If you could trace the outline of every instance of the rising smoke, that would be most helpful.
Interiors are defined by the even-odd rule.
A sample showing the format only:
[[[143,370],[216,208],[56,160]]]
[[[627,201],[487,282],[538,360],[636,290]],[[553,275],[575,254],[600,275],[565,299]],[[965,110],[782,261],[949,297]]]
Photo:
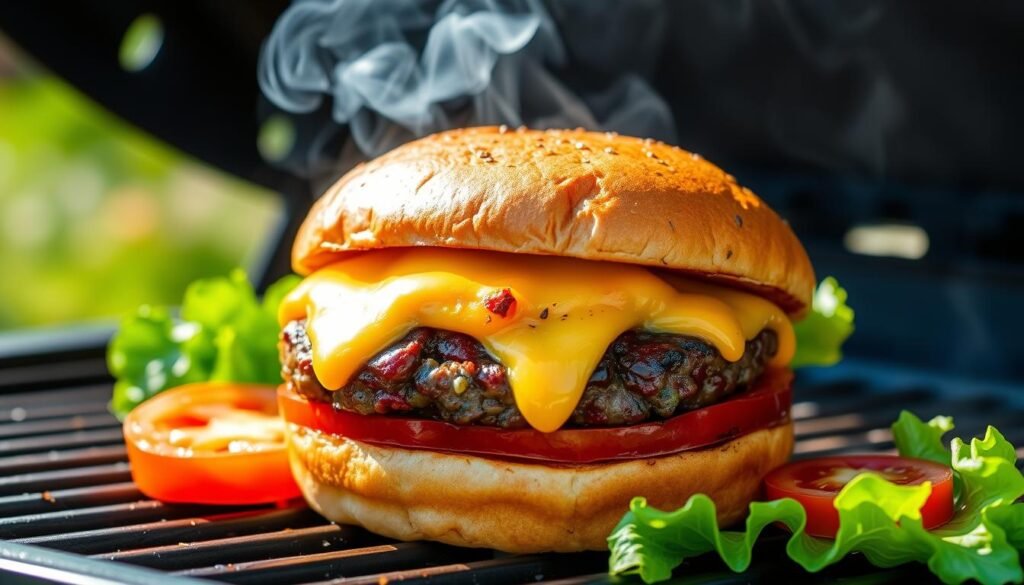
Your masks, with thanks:
[[[443,128],[477,124],[586,127],[654,137],[680,143],[725,164],[807,168],[873,177],[1024,184],[1017,147],[1024,123],[1020,22],[1024,4],[1006,1],[972,4],[947,2],[937,11],[931,2],[812,0],[621,0],[298,0],[282,15],[265,46],[259,72],[261,88],[272,103],[291,114],[300,138],[285,166],[312,178],[328,179],[356,160],[377,154],[414,137]]]
[[[649,27],[643,39],[616,33],[612,17],[649,23],[660,8],[660,1],[631,2],[610,10],[608,3],[582,0],[558,3],[580,27],[601,26],[584,34],[561,34],[541,0],[449,0],[442,2],[407,0],[298,0],[280,17],[262,52],[258,77],[263,94],[276,106],[295,115],[323,112],[328,103],[330,115],[311,139],[302,141],[298,160],[293,157],[291,168],[314,178],[338,173],[357,159],[376,156],[410,139],[452,127],[494,124],[537,127],[578,127],[675,140],[674,123],[668,106],[649,85],[635,63],[654,63],[660,46],[658,29]],[[566,83],[564,76],[586,77],[580,71],[566,71],[570,54],[602,80],[598,84]],[[342,127],[348,130],[353,142],[343,151],[336,140]],[[578,85],[594,85],[580,91]]]

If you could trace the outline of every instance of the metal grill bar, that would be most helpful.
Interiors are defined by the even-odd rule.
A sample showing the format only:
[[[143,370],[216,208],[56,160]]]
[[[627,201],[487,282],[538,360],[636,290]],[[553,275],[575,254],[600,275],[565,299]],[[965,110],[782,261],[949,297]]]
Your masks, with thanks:
[[[126,450],[123,444],[117,444],[104,447],[91,447],[47,452],[0,458],[0,476],[5,476],[9,474],[26,473],[61,468],[68,468],[118,462],[127,460]]]
[[[226,564],[182,571],[174,574],[192,577],[216,578],[227,582],[241,584],[274,584],[338,578],[354,575],[358,576],[400,569],[434,565],[453,562],[463,559],[477,559],[486,554],[483,550],[461,549],[434,543],[416,542],[390,544],[278,558],[234,564]]]
[[[28,421],[16,425],[0,426],[0,439],[12,437],[26,437],[51,434],[71,430],[111,428],[120,428],[120,422],[109,414],[95,414],[85,416],[77,415],[66,418]]]
[[[6,573],[23,576],[22,583],[35,578],[47,583],[68,583],[96,585],[209,585],[203,581],[188,579],[172,579],[161,573],[148,569],[108,563],[56,551],[51,551],[14,543],[4,543],[0,550],[0,575]]]
[[[226,507],[215,508],[203,506],[183,505],[169,506],[150,499],[130,503],[91,507],[66,511],[23,515],[0,519],[0,538],[16,538],[77,531],[115,524],[135,524],[144,522],[223,513],[232,510]]]
[[[15,542],[85,554],[111,553],[135,547],[152,547],[176,544],[183,542],[191,543],[226,537],[288,529],[294,529],[324,523],[323,519],[304,507],[297,507],[280,510],[255,510],[210,517],[190,517],[139,524],[130,524],[84,531],[63,533],[19,539]]]
[[[555,584],[610,582],[603,572],[608,558],[604,553],[565,555],[506,555],[478,549],[464,549],[433,543],[394,543],[357,528],[332,525],[299,503],[285,508],[166,505],[147,499],[132,485],[118,422],[105,411],[110,385],[84,385],[63,389],[39,382],[32,387],[49,388],[31,393],[0,395],[0,539],[0,550],[9,555],[11,548],[49,554],[59,550],[76,554],[57,558],[84,562],[74,568],[82,574],[116,574],[121,581],[159,585],[182,584],[187,577],[234,583],[335,583],[366,584],[397,581],[419,583],[517,583],[541,580]],[[923,416],[954,414],[961,437],[983,433],[985,423],[998,425],[1011,441],[1024,446],[1024,391],[961,381],[955,383],[848,362],[847,366],[801,376],[793,410],[797,457],[856,451],[885,451],[894,449],[889,425],[904,408]],[[766,534],[758,546],[751,570],[738,576],[724,569],[718,560],[707,556],[687,562],[681,570],[682,583],[730,583],[792,581],[817,582],[853,578],[867,582],[924,578],[919,566],[884,572],[855,559],[811,577],[784,559],[785,534]],[[0,565],[24,573],[31,568],[0,557]]]
[[[18,455],[43,452],[71,447],[82,447],[109,445],[116,445],[122,442],[122,433],[120,428],[111,428],[100,430],[90,430],[33,437],[12,439],[0,441],[0,453],[12,455]]]
[[[299,555],[310,550],[325,550],[353,544],[362,535],[366,541],[365,533],[352,527],[326,524],[318,526],[297,529],[287,528],[278,531],[188,543],[183,542],[170,545],[138,549],[113,554],[95,555],[99,558],[171,570],[187,566],[193,567],[258,560],[274,556]]]
[[[331,583],[341,585],[377,585],[382,582],[423,583],[430,583],[434,585],[455,585],[481,583],[496,584],[508,584],[547,581],[549,577],[557,577],[567,572],[562,558],[556,555],[531,555],[529,556],[512,556],[475,562],[451,564],[425,568],[338,579],[328,582],[320,582],[319,585],[327,585]],[[571,568],[577,571],[591,566],[596,571],[605,567],[607,561],[604,555],[590,554],[576,558],[577,564]]]
[[[0,478],[0,495],[23,493],[27,491],[60,490],[90,485],[114,483],[131,481],[130,469],[125,461],[117,463],[38,472],[16,475]]]
[[[75,386],[52,388],[42,392],[23,392],[7,394],[0,394],[0,409],[21,409],[26,412],[33,407],[43,407],[56,404],[69,405],[87,404],[94,408],[98,405],[105,405],[110,399],[110,384],[94,384],[85,386]],[[53,380],[44,375],[35,377],[33,381],[40,382]],[[9,373],[5,371],[5,377]],[[17,415],[14,421],[18,421]]]
[[[144,498],[132,482],[124,482],[98,486],[13,495],[0,498],[0,516],[8,516],[45,513],[60,510],[68,510],[82,508],[88,506],[98,506],[138,501]]]
[[[70,390],[61,389],[62,394],[81,394],[82,382],[105,382],[108,376],[106,365],[102,360],[93,358],[68,361],[61,361],[57,369],[52,362],[3,368],[3,377],[0,381],[0,392],[14,392],[25,393],[29,391],[51,391],[61,384],[65,389],[69,386],[80,385]],[[109,399],[109,395],[103,399],[104,404]],[[90,388],[102,388],[102,384]],[[62,400],[63,396],[56,400]]]
[[[103,415],[110,417],[105,404],[90,400],[85,402],[68,404],[63,402],[55,404],[45,404],[27,407],[17,406],[0,410],[0,423],[4,423],[43,420],[68,417],[79,415]]]

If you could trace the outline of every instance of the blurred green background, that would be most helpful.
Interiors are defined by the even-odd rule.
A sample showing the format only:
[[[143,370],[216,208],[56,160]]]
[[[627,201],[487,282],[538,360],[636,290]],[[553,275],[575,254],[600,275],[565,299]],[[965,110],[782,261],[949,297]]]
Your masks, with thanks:
[[[187,283],[198,277],[227,273],[232,266],[248,266],[262,254],[281,208],[276,195],[216,171],[156,141],[109,114],[57,78],[31,65],[0,37],[0,330],[119,317],[142,303],[177,304]]]

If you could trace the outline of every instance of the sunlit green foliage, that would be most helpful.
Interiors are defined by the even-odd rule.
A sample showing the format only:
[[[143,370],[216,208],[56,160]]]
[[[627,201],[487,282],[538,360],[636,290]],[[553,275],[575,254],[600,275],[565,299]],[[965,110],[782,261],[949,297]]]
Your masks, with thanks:
[[[205,167],[127,125],[51,76],[27,74],[0,79],[0,330],[43,324],[60,323],[119,316],[143,303],[166,304],[178,302],[187,284],[198,277],[224,273],[258,254],[279,207],[274,196]]]

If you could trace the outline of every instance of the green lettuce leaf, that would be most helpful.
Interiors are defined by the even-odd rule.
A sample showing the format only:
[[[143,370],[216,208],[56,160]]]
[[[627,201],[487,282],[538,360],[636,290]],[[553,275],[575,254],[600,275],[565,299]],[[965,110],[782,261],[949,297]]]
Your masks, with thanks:
[[[892,427],[894,441],[899,452],[905,456],[928,460],[944,465],[951,465],[951,451],[943,444],[943,436],[954,428],[952,417],[939,416],[932,419],[927,423],[922,423],[916,416],[906,411],[902,411],[896,423]]]
[[[794,324],[797,341],[796,351],[790,367],[824,366],[833,365],[842,359],[841,346],[854,330],[854,310],[846,304],[847,293],[834,277],[827,277],[817,286],[813,298],[811,310],[804,319]]]
[[[840,527],[835,540],[816,538],[803,533],[806,516],[801,504],[791,499],[752,503],[743,531],[723,531],[717,526],[714,503],[704,495],[696,495],[681,509],[667,513],[648,506],[643,498],[633,499],[630,509],[609,537],[610,556],[609,569],[613,575],[638,574],[647,584],[668,579],[684,559],[714,551],[730,569],[739,572],[748,568],[754,544],[766,525],[782,522],[792,533],[785,547],[790,558],[812,573],[837,562],[850,552],[859,552],[878,567],[889,567],[909,562],[924,562],[941,581],[954,584],[974,579],[983,584],[1020,583],[1023,579],[1019,551],[1024,545],[1024,504],[1015,503],[1024,493],[1024,477],[1016,467],[1015,449],[995,428],[989,427],[984,438],[965,443],[955,438],[949,450],[941,446],[940,438],[953,427],[949,417],[938,417],[926,423],[906,411],[892,427],[901,455],[941,459],[957,473],[961,486],[955,517],[942,528],[930,531],[923,528],[919,511],[931,492],[931,485],[899,486],[869,472],[857,476],[836,496],[835,505],[840,515]]]
[[[903,455],[927,460],[944,465],[950,465],[951,457],[951,452],[943,443],[943,436],[954,428],[951,416],[938,416],[924,424],[908,411],[902,411],[897,421],[892,427],[895,443],[899,452]],[[958,473],[954,473],[954,496],[958,501],[962,492],[962,480]]]
[[[235,270],[228,276],[196,280],[187,289],[181,306],[180,319],[175,319],[166,307],[143,306],[123,320],[108,348],[108,367],[116,379],[110,408],[117,416],[122,417],[141,402],[166,389],[186,383],[205,381],[230,381],[252,383],[276,383],[280,380],[277,346],[278,331],[277,308],[283,298],[300,280],[294,276],[285,277],[270,287],[261,303],[243,271]]]

